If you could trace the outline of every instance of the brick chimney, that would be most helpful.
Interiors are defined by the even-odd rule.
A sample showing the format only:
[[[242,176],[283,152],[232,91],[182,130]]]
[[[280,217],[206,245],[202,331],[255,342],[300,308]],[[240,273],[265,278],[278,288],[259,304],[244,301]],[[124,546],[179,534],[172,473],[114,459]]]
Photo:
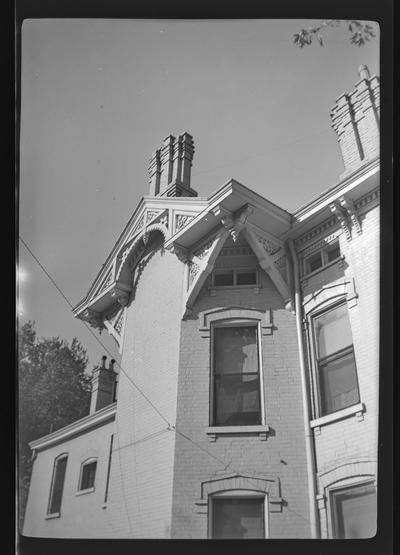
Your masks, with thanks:
[[[197,192],[190,187],[191,169],[194,151],[194,145],[192,136],[186,132],[176,138],[170,135],[165,138],[162,147],[158,149],[154,152],[149,164],[149,183],[150,185],[149,194],[153,196],[166,196],[170,197],[187,196],[197,196]]]
[[[375,76],[371,77],[367,66],[361,65],[358,69],[360,79],[356,84],[354,90],[337,98],[336,103],[331,111],[332,126],[337,135],[346,171],[339,177],[344,178],[374,158],[379,155],[379,129],[380,87],[379,78]]]
[[[91,397],[90,414],[91,414],[107,406],[115,401],[115,392],[118,374],[114,370],[115,359],[111,360],[108,368],[106,368],[106,361],[107,357],[103,355],[101,365],[94,368],[92,374],[92,388]]]

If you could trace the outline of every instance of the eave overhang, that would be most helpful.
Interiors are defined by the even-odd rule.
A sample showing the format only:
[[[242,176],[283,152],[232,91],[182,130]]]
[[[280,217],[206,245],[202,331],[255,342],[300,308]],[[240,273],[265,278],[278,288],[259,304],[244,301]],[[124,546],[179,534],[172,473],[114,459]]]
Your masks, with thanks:
[[[325,191],[317,197],[293,213],[293,223],[291,229],[286,232],[282,237],[283,241],[291,238],[295,239],[332,216],[332,207],[336,204],[340,204],[341,199],[345,199],[349,204],[355,205],[360,198],[369,194],[379,188],[380,168],[379,158],[376,158],[346,178]]]
[[[94,413],[84,417],[52,433],[37,439],[29,443],[30,448],[35,451],[39,451],[69,440],[77,436],[88,432],[98,427],[106,424],[115,419],[116,409],[117,402],[115,402]]]

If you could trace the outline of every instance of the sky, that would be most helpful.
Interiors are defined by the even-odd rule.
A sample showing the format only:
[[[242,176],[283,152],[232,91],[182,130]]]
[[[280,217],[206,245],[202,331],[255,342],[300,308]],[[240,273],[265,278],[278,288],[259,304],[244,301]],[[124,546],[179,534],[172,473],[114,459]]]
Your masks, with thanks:
[[[351,91],[358,78],[357,66],[367,64],[371,74],[379,74],[379,27],[374,24],[376,38],[362,47],[351,45],[345,23],[324,33],[324,48],[316,44],[301,49],[293,44],[293,34],[321,22],[312,20],[173,20],[31,19],[22,23],[20,142],[19,234],[74,307],[85,295],[142,196],[148,194],[148,161],[167,135],[188,132],[193,136],[195,146],[191,186],[202,196],[209,196],[232,177],[287,210],[292,212],[338,181],[343,167],[337,140],[330,124],[330,110],[341,93]],[[72,310],[21,242],[19,248],[19,325],[33,319],[39,337],[59,336],[69,341],[76,336],[88,352],[90,370],[106,352],[81,321],[73,317]],[[105,331],[95,336],[118,358],[116,343]]]

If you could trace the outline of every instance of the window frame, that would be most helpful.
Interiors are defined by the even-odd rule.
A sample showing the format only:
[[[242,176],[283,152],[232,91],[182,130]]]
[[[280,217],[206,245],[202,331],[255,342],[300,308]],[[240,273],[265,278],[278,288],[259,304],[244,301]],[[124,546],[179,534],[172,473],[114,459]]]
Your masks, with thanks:
[[[317,273],[344,258],[341,251],[339,237],[336,238],[336,239],[314,251],[308,255],[304,256],[303,263],[303,277]],[[319,253],[321,261],[321,265],[317,268],[311,271],[309,264],[310,259],[314,258]],[[328,260],[328,253],[338,247],[339,249],[339,255],[332,260]]]
[[[231,538],[215,538],[213,534],[214,530],[214,501],[220,499],[263,499],[263,527],[264,535],[261,539],[265,539],[269,537],[269,510],[268,493],[244,489],[237,489],[233,490],[227,490],[210,494],[208,495],[208,539],[228,540]]]
[[[54,459],[52,475],[46,513],[46,518],[55,518],[60,516],[64,490],[68,460],[68,453],[62,453]],[[64,460],[66,460],[65,465],[65,469],[61,489],[60,501],[59,504],[58,511],[51,511],[55,489],[56,480],[58,467],[59,463]]]
[[[92,492],[95,491],[95,485],[97,472],[98,460],[96,457],[90,457],[81,463],[77,490],[76,495],[79,495]],[[94,463],[96,463],[96,467],[94,475],[93,484],[93,485],[83,489],[82,485],[84,469],[87,466]]]
[[[356,407],[361,404],[361,398],[356,360],[353,335],[351,332],[352,343],[349,345],[329,355],[322,357],[318,357],[318,342],[315,331],[315,322],[318,317],[329,312],[337,309],[342,306],[345,306],[348,314],[350,327],[352,333],[349,310],[346,298],[335,299],[331,303],[325,304],[317,310],[311,312],[308,316],[308,320],[310,331],[309,335],[311,360],[311,376],[313,415],[313,420],[317,420],[326,418],[330,420],[335,420],[334,414],[340,418],[340,413],[347,411],[352,407]],[[323,413],[323,406],[321,382],[321,362],[340,360],[350,352],[353,354],[355,378],[358,392],[358,400],[350,405],[341,408],[335,411]]]
[[[364,487],[370,485],[374,487],[376,497],[377,493],[376,480],[374,476],[363,476],[356,480],[352,477],[349,477],[339,483],[334,484],[327,489],[328,511],[328,534],[331,539],[352,539],[350,538],[339,538],[337,534],[337,509],[334,498],[337,494],[343,491]]]
[[[260,287],[260,278],[259,271],[257,266],[242,266],[244,267],[222,268],[214,268],[211,275],[210,289],[239,288],[251,288]],[[228,273],[232,272],[233,277],[233,281],[232,285],[215,285],[215,275],[218,274]],[[237,284],[237,274],[244,273],[249,273],[254,271],[255,275],[255,283],[249,284]]]
[[[211,323],[210,344],[210,364],[209,387],[209,426],[216,429],[220,428],[225,429],[231,428],[233,434],[236,428],[254,428],[260,426],[265,426],[265,410],[264,387],[263,372],[262,345],[261,341],[262,335],[261,324],[260,320],[244,318],[232,318],[234,319],[218,320]],[[258,363],[259,393],[260,411],[260,423],[250,425],[244,424],[240,424],[229,426],[219,425],[215,423],[216,402],[215,387],[215,375],[214,371],[215,357],[214,346],[215,348],[215,336],[214,329],[228,328],[251,327],[256,327],[256,332]]]

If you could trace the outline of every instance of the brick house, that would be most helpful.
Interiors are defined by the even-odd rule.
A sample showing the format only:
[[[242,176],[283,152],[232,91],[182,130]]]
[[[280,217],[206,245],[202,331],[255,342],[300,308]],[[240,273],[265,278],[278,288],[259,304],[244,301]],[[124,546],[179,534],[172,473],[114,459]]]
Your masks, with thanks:
[[[378,424],[379,218],[379,79],[361,65],[355,90],[338,98],[330,114],[346,167],[338,183],[291,214],[231,178],[209,198],[199,197],[191,185],[190,175],[194,149],[191,135],[168,136],[149,162],[150,190],[137,207],[84,299],[73,309],[76,316],[98,329],[106,329],[119,345],[121,363],[102,361],[94,372],[90,415],[30,444],[35,457],[23,533],[28,536],[80,538],[346,538],[374,536],[376,528],[377,436]]]

